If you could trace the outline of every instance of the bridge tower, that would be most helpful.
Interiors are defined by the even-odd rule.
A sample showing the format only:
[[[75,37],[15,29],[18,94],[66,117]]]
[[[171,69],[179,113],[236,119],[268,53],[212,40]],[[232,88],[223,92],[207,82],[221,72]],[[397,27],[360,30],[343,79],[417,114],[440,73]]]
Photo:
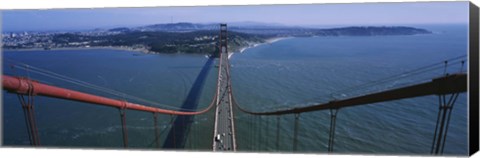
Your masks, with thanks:
[[[220,24],[220,38],[219,36],[220,40],[220,53],[227,53],[227,24]]]

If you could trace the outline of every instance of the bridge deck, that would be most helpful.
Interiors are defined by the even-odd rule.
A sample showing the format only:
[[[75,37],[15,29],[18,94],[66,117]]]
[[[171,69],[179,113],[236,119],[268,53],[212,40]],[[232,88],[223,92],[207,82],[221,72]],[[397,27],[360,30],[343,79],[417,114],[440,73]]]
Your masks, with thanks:
[[[222,53],[220,60],[219,71],[219,86],[217,104],[215,116],[215,124],[213,146],[214,151],[220,150],[221,151],[234,151],[236,148],[233,118],[232,104],[231,99],[230,86],[228,77],[228,56],[226,53]]]
[[[235,135],[234,126],[232,106],[232,98],[229,75],[229,66],[228,55],[226,45],[226,26],[222,29],[221,38],[221,52],[219,60],[218,88],[217,91],[218,96],[217,99],[217,103],[215,115],[215,124],[213,142],[213,151],[235,151],[236,149]]]

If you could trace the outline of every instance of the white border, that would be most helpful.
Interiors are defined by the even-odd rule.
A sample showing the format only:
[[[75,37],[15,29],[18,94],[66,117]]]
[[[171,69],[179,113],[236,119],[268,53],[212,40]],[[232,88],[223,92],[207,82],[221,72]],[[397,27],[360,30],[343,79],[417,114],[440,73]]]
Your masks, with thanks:
[[[376,2],[428,2],[428,0],[243,0],[239,1],[205,0],[157,1],[151,0],[137,0],[133,1],[129,0],[40,0],[0,0],[0,10],[21,9],[41,9],[64,8],[92,8],[115,7],[142,7],[165,6],[196,6],[219,5],[247,5],[270,4],[305,4],[318,3],[322,4],[329,3],[353,3]],[[84,158],[89,156],[98,157],[108,157],[110,158],[125,157],[206,157],[211,158],[220,157],[224,158],[229,157],[237,158],[250,156],[259,157],[272,156],[281,158],[302,157],[300,158],[315,157],[321,157],[325,156],[332,157],[350,157],[350,155],[337,155],[315,154],[280,154],[236,153],[221,153],[221,154],[210,152],[173,152],[161,151],[119,150],[63,149],[54,149],[10,148],[0,148],[0,154],[3,157],[36,157],[40,156],[57,157],[79,157]],[[480,0],[471,0],[475,5],[480,6]],[[355,155],[352,157],[379,157],[371,155],[367,156]],[[382,156],[380,157],[401,157],[399,156]],[[478,153],[473,157],[480,157]],[[447,0],[433,0],[436,1],[449,1]]]
[[[248,5],[271,4],[305,4],[318,3],[322,4],[329,3],[350,3],[379,2],[430,2],[427,0],[243,0],[239,1],[211,0],[192,0],[170,1],[139,0],[132,1],[130,0],[40,0],[0,0],[0,9],[41,9],[64,8],[91,8],[114,7],[144,7],[167,6],[197,6],[220,5]],[[429,0],[432,1],[460,1],[458,0]],[[476,4],[480,4],[480,0],[471,0]]]

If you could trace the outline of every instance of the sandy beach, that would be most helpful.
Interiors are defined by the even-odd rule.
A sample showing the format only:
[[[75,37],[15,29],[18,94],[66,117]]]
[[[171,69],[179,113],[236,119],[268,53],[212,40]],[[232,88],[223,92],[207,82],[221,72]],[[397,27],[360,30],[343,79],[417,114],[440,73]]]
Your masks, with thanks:
[[[252,48],[265,44],[270,44],[283,40],[292,38],[294,37],[276,37],[274,38],[266,39],[264,43],[258,43],[252,44],[248,46],[244,47],[239,50],[239,53],[243,53],[246,49]]]

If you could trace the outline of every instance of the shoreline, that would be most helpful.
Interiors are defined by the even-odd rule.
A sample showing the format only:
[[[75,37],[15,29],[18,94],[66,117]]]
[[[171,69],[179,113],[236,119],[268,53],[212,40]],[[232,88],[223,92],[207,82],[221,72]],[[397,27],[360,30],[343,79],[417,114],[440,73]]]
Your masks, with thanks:
[[[9,49],[5,49],[3,48],[0,50],[5,51],[12,51],[16,52],[31,51],[40,51],[59,50],[83,50],[104,49],[119,50],[128,51],[132,51],[147,54],[164,54],[162,53],[154,52],[147,49],[141,48],[124,47],[106,46],[92,46],[90,47],[67,47],[51,48],[47,49],[43,48],[29,48]],[[295,37],[273,37],[275,38],[270,38],[265,40],[265,42],[253,43],[250,44],[246,46],[240,48],[240,50],[235,51],[230,53],[229,55],[229,59],[233,54],[238,53],[242,53],[246,50],[248,49],[257,47],[266,44],[272,44],[279,41],[287,39],[294,38]]]
[[[68,47],[52,48],[45,50],[47,49],[41,48],[29,48],[11,49],[6,49],[2,48],[2,51],[13,51],[17,52],[30,51],[40,51],[59,50],[84,50],[103,49],[120,50],[129,51],[133,51],[142,53],[147,54],[155,54],[155,52],[150,51],[146,49],[137,49],[129,47],[122,47],[104,46],[95,46],[93,47]]]
[[[252,48],[253,48],[266,44],[272,44],[279,41],[287,39],[293,38],[295,37],[291,37],[289,36],[287,37],[277,37],[266,39],[265,42],[261,43],[254,43],[250,45],[240,48],[240,50],[239,51],[235,51],[235,52],[242,53],[246,50]]]

